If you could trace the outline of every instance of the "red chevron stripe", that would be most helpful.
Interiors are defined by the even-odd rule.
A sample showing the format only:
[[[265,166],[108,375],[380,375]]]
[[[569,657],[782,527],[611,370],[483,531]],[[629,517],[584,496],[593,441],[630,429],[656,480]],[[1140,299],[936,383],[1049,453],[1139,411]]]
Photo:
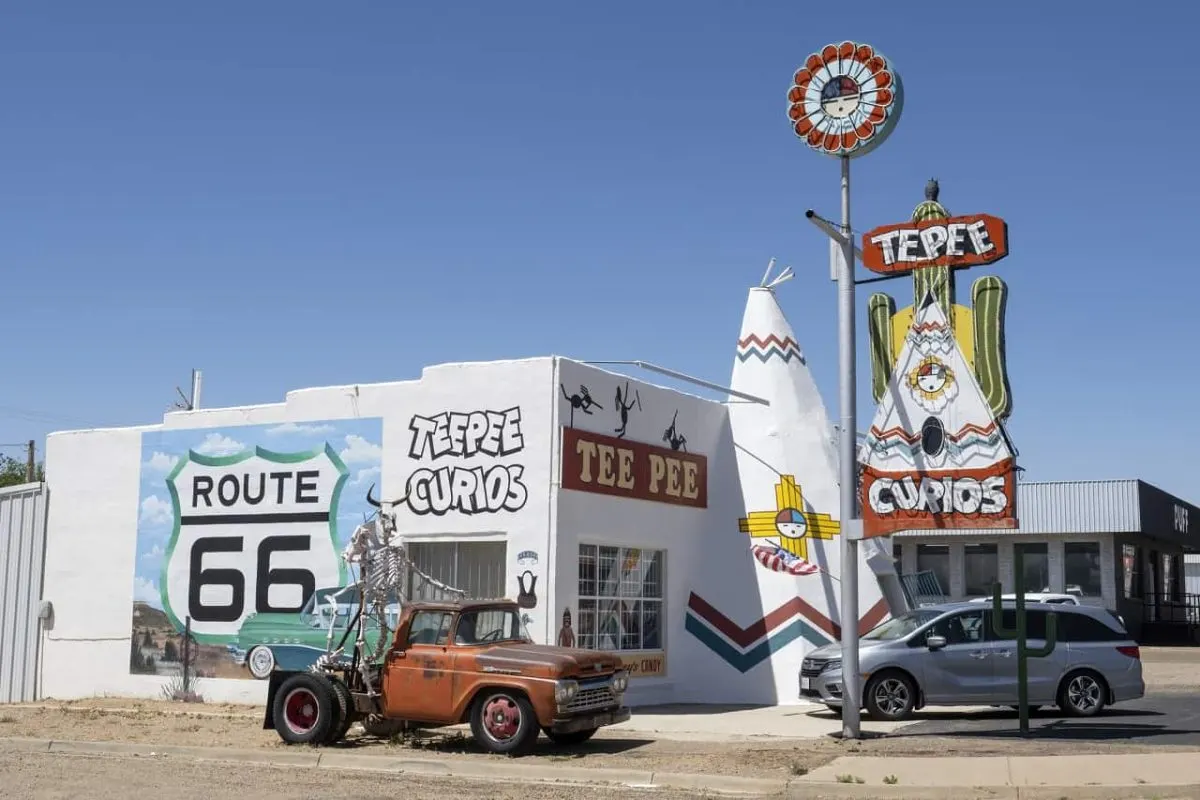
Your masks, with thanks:
[[[933,330],[941,330],[948,327],[945,323],[936,322],[925,322],[917,324],[915,322],[912,326],[912,330],[921,333]]]
[[[886,430],[881,430],[876,426],[871,426],[870,434],[879,439],[898,438],[910,443],[915,443],[921,439],[921,433],[910,433],[898,426],[894,426]],[[994,421],[983,427],[973,423],[967,423],[955,434],[947,434],[947,440],[957,442],[964,438],[967,434],[974,433],[984,436],[988,436],[996,430],[998,424]]]
[[[841,640],[840,626],[799,597],[793,598],[746,628],[741,627],[693,592],[689,598],[688,607],[734,643],[744,649],[792,618],[798,613],[815,626],[835,640]],[[878,624],[889,613],[886,601],[881,599],[860,619],[859,628],[860,634],[867,632]]]
[[[744,349],[752,345],[765,349],[774,344],[785,350],[791,348],[800,349],[798,344],[791,336],[780,339],[773,333],[769,334],[765,339],[759,337],[755,334],[751,333],[746,337],[738,340],[738,345],[739,349]]]

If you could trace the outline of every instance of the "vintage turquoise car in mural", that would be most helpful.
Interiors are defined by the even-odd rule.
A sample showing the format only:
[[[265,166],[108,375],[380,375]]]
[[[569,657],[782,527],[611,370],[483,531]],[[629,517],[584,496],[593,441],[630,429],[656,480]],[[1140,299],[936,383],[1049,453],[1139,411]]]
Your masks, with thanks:
[[[358,602],[343,602],[335,597],[336,605],[329,600],[344,587],[330,587],[316,590],[298,613],[252,613],[243,621],[235,641],[226,647],[236,663],[245,666],[255,679],[268,679],[274,670],[303,671],[311,667],[319,656],[326,652],[331,620],[333,624],[332,646],[336,648],[358,611]],[[372,650],[378,641],[379,624],[369,619],[366,631],[367,647]],[[385,608],[388,627],[394,629],[400,610],[399,604],[393,603]],[[358,599],[351,590],[342,597]],[[348,639],[345,651],[350,652],[352,643]]]

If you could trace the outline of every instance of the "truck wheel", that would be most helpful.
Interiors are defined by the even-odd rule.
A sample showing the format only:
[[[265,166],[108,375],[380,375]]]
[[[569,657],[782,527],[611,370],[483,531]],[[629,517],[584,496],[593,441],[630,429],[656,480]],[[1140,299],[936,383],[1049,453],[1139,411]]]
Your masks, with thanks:
[[[312,673],[298,673],[286,679],[279,688],[274,698],[273,709],[276,730],[284,741],[290,744],[321,744],[326,740],[332,727],[336,722],[338,706],[331,683],[324,676]]]
[[[378,715],[368,715],[361,720],[361,725],[367,734],[381,738],[390,738],[404,730],[404,720],[391,719]]]
[[[536,743],[539,731],[539,726],[533,706],[523,694],[501,690],[486,690],[481,692],[474,704],[470,722],[473,738],[486,750],[496,754],[518,755],[528,753]]]
[[[272,650],[268,647],[259,645],[252,648],[246,656],[246,666],[253,677],[261,680],[269,678],[276,665],[276,661]]]
[[[334,696],[337,701],[337,718],[331,727],[330,734],[325,741],[326,744],[332,744],[342,740],[345,736],[355,717],[352,697],[349,689],[341,679],[335,677],[329,679]]]
[[[543,729],[543,731],[551,742],[560,746],[573,746],[581,744],[589,740],[597,732],[598,728],[592,728],[583,730],[564,733],[555,733],[547,729]]]

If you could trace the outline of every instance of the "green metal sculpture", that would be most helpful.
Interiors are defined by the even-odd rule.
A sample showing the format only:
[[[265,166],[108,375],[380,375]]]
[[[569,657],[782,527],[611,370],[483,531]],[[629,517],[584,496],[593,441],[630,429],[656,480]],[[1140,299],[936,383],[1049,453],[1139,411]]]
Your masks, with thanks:
[[[1040,647],[1028,647],[1027,642],[1027,625],[1025,606],[1024,563],[1020,545],[1014,547],[1014,575],[1016,604],[1015,615],[1015,626],[1011,628],[1004,627],[1002,619],[1002,589],[1000,583],[993,583],[993,601],[992,630],[999,639],[1015,639],[1017,643],[1017,664],[1018,702],[1020,733],[1026,737],[1029,733],[1029,714],[1027,658],[1045,658],[1053,652],[1057,643],[1057,613],[1049,612],[1046,616],[1045,644]]]

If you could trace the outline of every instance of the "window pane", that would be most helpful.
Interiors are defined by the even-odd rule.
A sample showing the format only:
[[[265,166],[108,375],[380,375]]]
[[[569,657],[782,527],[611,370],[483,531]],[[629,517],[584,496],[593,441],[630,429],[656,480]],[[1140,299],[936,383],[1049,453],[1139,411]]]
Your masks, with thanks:
[[[1123,578],[1123,589],[1125,598],[1132,598],[1140,596],[1140,588],[1137,580],[1138,568],[1138,555],[1136,546],[1123,543],[1122,548]]]
[[[662,551],[643,551],[643,564],[642,597],[647,598],[662,598],[662,564],[663,556]],[[647,558],[646,552],[650,552]]]
[[[1071,593],[1077,590],[1083,597],[1098,597],[1102,596],[1100,549],[1099,542],[1069,542],[1064,545],[1064,563],[1065,591]]]
[[[1036,611],[1026,610],[1027,639],[1045,639],[1046,631],[1046,613],[1042,611]],[[1016,610],[1009,608],[1002,611],[1002,625],[1008,630],[1014,630],[1016,625]],[[1015,639],[1003,641],[1015,642]],[[996,638],[993,633],[992,638]]]
[[[579,599],[579,618],[576,624],[577,634],[577,646],[584,649],[596,649],[597,636],[596,631],[597,616],[596,599]]]
[[[660,628],[661,620],[662,601],[648,600],[642,602],[642,623],[643,649],[659,649],[663,647]]]
[[[600,546],[598,552],[598,574],[597,597],[616,597],[620,580],[620,548],[611,546]]]
[[[642,621],[641,602],[637,600],[622,600],[621,607],[622,633],[620,646],[621,650],[637,650],[642,648],[641,637],[641,625]]]
[[[950,586],[949,545],[934,545],[918,544],[917,549],[917,564],[918,572],[933,571],[940,585],[942,592],[947,593]]]
[[[1019,548],[1023,555],[1024,575],[1024,587],[1027,592],[1046,592],[1051,591],[1048,567],[1048,545],[1044,543],[1028,543],[1026,544],[1016,544],[1014,548]]]
[[[578,593],[580,597],[594,597],[597,593],[597,547],[593,545],[579,545],[579,560]]]
[[[1058,615],[1057,624],[1057,634],[1060,642],[1110,642],[1123,640],[1125,636],[1103,623],[1084,614],[1072,613],[1063,613]]]
[[[596,649],[607,650],[620,650],[621,634],[620,600],[600,600],[597,604],[597,640]]]
[[[641,594],[642,578],[641,549],[624,549],[622,558],[620,580],[620,597],[639,598]]]
[[[975,544],[965,546],[964,561],[964,588],[966,596],[970,597],[983,596],[990,596],[992,592],[992,584],[998,581],[998,559],[997,546],[993,544]]]

